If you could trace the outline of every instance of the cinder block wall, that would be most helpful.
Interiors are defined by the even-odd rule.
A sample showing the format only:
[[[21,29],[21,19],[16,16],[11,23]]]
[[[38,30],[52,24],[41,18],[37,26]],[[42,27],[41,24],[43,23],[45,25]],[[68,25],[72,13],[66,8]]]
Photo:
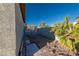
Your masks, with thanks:
[[[24,29],[23,25],[24,27],[23,20],[21,12],[20,5],[19,4],[15,4],[15,12],[16,24],[16,49],[17,47],[16,51],[16,55],[18,55],[19,49],[20,48],[23,36],[23,29]]]
[[[23,23],[21,14],[19,6],[19,4],[15,5],[16,4],[0,4],[0,56],[8,56],[13,55],[11,56],[16,55],[18,55],[19,50],[22,38],[23,32]]]

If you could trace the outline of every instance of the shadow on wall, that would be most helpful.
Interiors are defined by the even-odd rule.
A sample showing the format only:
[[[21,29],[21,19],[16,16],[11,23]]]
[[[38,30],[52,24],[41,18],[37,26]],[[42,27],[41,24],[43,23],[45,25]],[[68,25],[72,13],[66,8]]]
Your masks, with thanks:
[[[20,6],[17,2],[17,4],[15,4],[15,17],[16,21],[15,19],[16,26],[15,24],[16,30],[15,28],[16,32],[16,55],[18,55],[18,53],[19,53],[22,41],[23,33],[24,25],[22,16]]]
[[[55,40],[55,36],[53,32],[50,32],[50,30],[46,28],[41,28],[39,29],[38,29],[34,31],[35,30],[26,31],[23,38],[25,41],[24,40],[24,45],[23,50],[24,48],[23,53],[24,54],[25,53],[25,55],[30,56],[34,55],[34,53],[35,53],[42,48],[48,44],[46,43],[49,43]],[[28,42],[27,43],[27,41],[28,41]],[[25,48],[26,48],[26,49],[25,50]],[[24,52],[24,51],[25,51],[26,52]]]

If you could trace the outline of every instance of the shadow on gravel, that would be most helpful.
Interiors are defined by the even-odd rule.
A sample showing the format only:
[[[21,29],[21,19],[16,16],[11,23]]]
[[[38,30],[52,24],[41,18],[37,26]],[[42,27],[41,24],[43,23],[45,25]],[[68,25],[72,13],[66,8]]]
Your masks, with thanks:
[[[27,32],[25,32],[23,39],[24,39],[23,48],[22,50],[23,50],[23,55],[26,55],[27,52],[26,52],[28,50],[29,51],[30,50],[30,52],[29,53],[33,53],[26,56],[32,56],[33,54],[42,48],[47,45],[47,41],[49,43],[55,40],[55,36],[53,32],[50,32],[50,30],[46,28],[41,28],[36,30],[36,31],[33,31],[33,30],[27,31]],[[26,41],[27,39],[30,40],[30,44],[29,44],[29,47],[26,47]],[[38,50],[36,51],[35,48]],[[31,47],[30,44],[32,45]],[[30,49],[28,50],[28,48]],[[35,46],[33,47],[33,46]],[[34,48],[34,47],[36,47]],[[32,44],[33,44],[33,45]],[[30,48],[29,47],[30,47]],[[37,47],[37,48],[36,48]],[[34,52],[35,51],[35,52]]]

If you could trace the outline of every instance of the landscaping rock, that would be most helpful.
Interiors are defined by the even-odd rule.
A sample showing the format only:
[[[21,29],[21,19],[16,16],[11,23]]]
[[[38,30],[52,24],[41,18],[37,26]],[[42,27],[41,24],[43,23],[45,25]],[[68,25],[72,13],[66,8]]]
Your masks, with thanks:
[[[34,56],[74,56],[74,54],[70,52],[70,51],[63,48],[61,46],[57,41],[53,41],[55,42],[52,42],[49,44],[45,46],[35,53]],[[69,54],[70,53],[72,54]]]

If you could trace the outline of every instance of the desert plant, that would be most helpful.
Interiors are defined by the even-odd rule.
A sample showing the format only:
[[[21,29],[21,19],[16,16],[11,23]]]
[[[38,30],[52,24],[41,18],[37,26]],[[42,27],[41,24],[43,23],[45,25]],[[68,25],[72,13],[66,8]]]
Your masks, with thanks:
[[[78,50],[79,47],[78,48],[79,43],[79,16],[77,19],[77,25],[76,23],[74,27],[73,24],[69,22],[69,18],[70,17],[66,16],[63,23],[59,23],[54,25],[52,31],[54,28],[55,35],[59,37],[60,44],[64,47],[70,49],[68,50],[75,51],[75,50],[79,51],[79,48]]]
[[[42,21],[39,25],[40,28],[45,28],[46,26],[47,25],[43,22]]]

